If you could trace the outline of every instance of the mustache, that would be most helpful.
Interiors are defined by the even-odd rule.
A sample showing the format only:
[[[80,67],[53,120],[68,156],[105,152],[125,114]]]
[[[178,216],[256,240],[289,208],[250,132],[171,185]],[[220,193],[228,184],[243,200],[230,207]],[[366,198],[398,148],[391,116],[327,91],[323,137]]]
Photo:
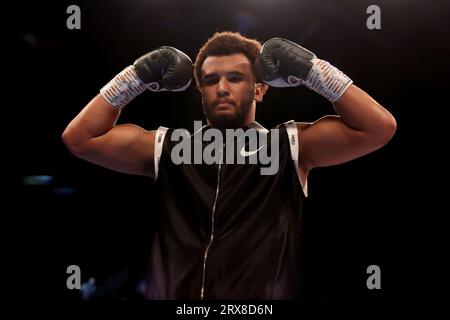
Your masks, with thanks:
[[[230,105],[236,106],[236,102],[232,100],[228,99],[218,99],[220,100],[215,100],[212,104],[212,106],[213,108],[217,106],[218,104],[225,103],[232,104]]]

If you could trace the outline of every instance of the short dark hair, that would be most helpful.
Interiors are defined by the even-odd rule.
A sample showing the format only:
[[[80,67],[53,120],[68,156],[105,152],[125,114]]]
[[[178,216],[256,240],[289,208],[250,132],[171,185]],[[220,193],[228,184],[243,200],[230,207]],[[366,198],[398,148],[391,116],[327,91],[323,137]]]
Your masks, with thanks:
[[[256,68],[257,61],[259,58],[259,53],[261,48],[261,44],[258,40],[245,37],[239,33],[226,31],[224,32],[217,32],[202,46],[197,55],[194,65],[194,75],[198,89],[201,90],[202,86],[201,75],[201,69],[203,64],[207,57],[212,56],[224,56],[241,53],[245,55],[249,60],[251,64],[256,83],[262,83],[262,82]]]

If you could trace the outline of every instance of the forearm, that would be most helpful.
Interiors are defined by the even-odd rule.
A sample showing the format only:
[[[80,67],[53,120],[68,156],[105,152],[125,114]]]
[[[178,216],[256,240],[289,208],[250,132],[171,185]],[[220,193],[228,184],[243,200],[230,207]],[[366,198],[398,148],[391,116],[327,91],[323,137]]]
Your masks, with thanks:
[[[328,62],[317,58],[315,54],[300,46],[288,40],[279,38],[274,38],[264,43],[261,55],[261,67],[264,81],[274,87],[289,87],[303,85],[321,95],[332,102],[343,123],[352,129],[369,133],[382,134],[392,134],[395,130],[396,124],[392,115],[365,92],[354,85],[349,77]]]
[[[354,129],[378,136],[391,134],[395,131],[396,123],[394,117],[384,108],[365,92],[356,86],[352,84],[339,99],[332,104],[339,115],[341,119],[345,124]]]
[[[100,90],[100,94],[93,98],[86,106],[71,122],[63,134],[63,139],[65,143],[72,151],[76,151],[80,149],[93,139],[106,134],[113,128],[120,114],[120,110],[138,95],[146,89],[145,85],[137,76],[134,66],[129,66],[123,70],[118,74]]]
[[[120,172],[144,175],[152,175],[153,169],[155,131],[148,131],[134,125],[116,125],[121,109],[125,107],[136,97],[148,89],[153,92],[164,91],[183,91],[191,84],[192,62],[188,56],[176,48],[163,46],[141,56],[132,65],[128,66],[119,73],[110,81],[100,89],[100,94],[93,98],[84,108],[70,123],[65,130],[62,136],[64,143],[73,154],[83,159]]]
[[[120,114],[120,109],[117,108],[105,101],[103,97],[99,94],[91,100],[73,120],[68,125],[63,134],[63,139],[67,146],[74,148],[80,147],[91,139],[104,135],[114,127]]]

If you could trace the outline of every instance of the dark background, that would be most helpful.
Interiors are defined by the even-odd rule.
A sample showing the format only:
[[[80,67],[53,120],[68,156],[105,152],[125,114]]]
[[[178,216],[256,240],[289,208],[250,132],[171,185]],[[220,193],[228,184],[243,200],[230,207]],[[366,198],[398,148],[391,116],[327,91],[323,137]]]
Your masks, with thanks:
[[[309,198],[304,216],[304,252],[306,263],[307,292],[312,300],[322,305],[339,305],[350,308],[363,304],[374,310],[404,300],[426,296],[420,285],[429,281],[431,275],[422,269],[423,263],[434,265],[428,247],[435,212],[434,201],[440,192],[429,181],[443,160],[429,161],[433,155],[440,154],[431,144],[445,136],[445,127],[437,125],[448,105],[445,96],[449,83],[449,9],[446,1],[334,1],[328,0],[170,1],[116,1],[90,1],[17,3],[4,10],[13,38],[5,53],[12,56],[5,63],[8,90],[4,91],[3,121],[6,173],[3,216],[6,239],[4,253],[9,296],[15,298],[62,300],[79,299],[79,294],[66,289],[66,267],[75,264],[81,266],[83,282],[94,276],[101,285],[145,252],[153,214],[152,181],[147,178],[116,173],[75,158],[64,147],[61,137],[64,128],[106,82],[141,55],[161,45],[175,46],[194,59],[198,49],[216,31],[232,30],[262,41],[277,36],[297,42],[338,67],[395,116],[398,126],[396,135],[387,146],[371,154],[343,165],[313,170],[309,178]],[[192,128],[194,119],[203,119],[199,93],[192,85],[187,91],[179,93],[144,93],[124,109],[119,123],[135,123],[149,130],[159,126]],[[312,121],[335,111],[325,99],[304,88],[272,89],[257,107],[256,120],[268,128],[289,120]],[[68,30],[66,9],[71,3],[81,7],[81,30]],[[381,30],[368,30],[366,9],[371,3],[381,7]],[[381,290],[368,290],[366,268],[373,263],[381,268]]]

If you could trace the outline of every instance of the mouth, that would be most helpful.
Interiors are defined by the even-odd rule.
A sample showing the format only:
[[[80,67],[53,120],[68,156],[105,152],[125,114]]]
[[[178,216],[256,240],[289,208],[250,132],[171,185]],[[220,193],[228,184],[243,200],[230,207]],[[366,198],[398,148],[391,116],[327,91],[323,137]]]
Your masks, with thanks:
[[[220,103],[215,106],[216,109],[227,108],[234,107],[231,104],[227,103]]]
[[[228,101],[219,101],[214,104],[214,108],[218,109],[223,108],[227,108],[234,107],[234,104]]]

